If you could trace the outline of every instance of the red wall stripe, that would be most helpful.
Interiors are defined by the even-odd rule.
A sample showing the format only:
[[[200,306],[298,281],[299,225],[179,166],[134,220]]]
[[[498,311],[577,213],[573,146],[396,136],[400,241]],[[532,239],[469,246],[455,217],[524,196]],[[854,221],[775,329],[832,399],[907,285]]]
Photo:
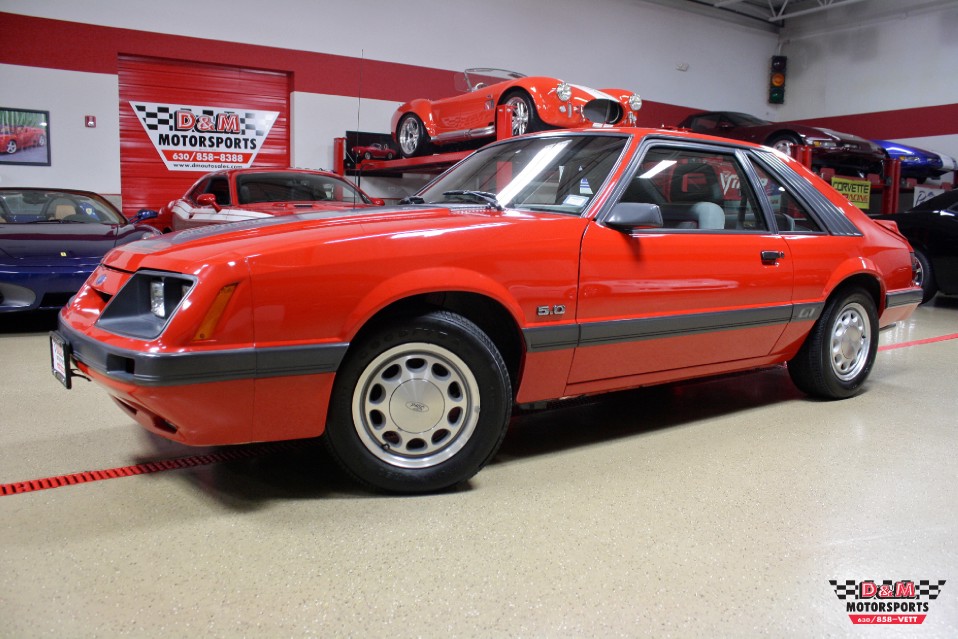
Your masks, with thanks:
[[[78,71],[116,74],[120,54],[183,60],[284,72],[291,74],[291,90],[312,93],[397,101],[401,102],[417,98],[438,98],[447,96],[457,72],[439,69],[337,55],[164,34],[40,18],[0,12],[0,24],[3,28],[4,45],[0,50],[0,63]],[[860,114],[806,119],[799,122],[824,126],[874,139],[924,137],[958,134],[958,103]],[[651,126],[674,125],[686,115],[699,109],[647,101],[639,124]]]
[[[329,54],[236,43],[39,18],[0,12],[4,43],[0,51],[0,63],[99,73],[117,74],[119,54],[209,63],[290,73],[293,91],[354,97],[358,95],[372,99],[405,101],[420,97],[439,98],[447,95],[457,73],[451,71]]]
[[[826,117],[797,121],[803,124],[818,126],[851,133],[870,139],[899,139],[958,134],[958,104],[943,105],[841,116]]]

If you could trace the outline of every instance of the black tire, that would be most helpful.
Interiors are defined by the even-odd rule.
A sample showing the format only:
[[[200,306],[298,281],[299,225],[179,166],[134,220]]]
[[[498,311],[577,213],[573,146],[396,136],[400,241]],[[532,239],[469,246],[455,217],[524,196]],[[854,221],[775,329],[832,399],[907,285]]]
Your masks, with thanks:
[[[334,386],[324,440],[333,457],[353,478],[376,488],[395,493],[423,493],[446,489],[472,477],[495,455],[504,437],[512,410],[512,394],[508,370],[494,342],[473,323],[455,313],[436,311],[388,324],[353,346],[339,371]]]
[[[917,283],[921,286],[923,292],[922,299],[922,304],[929,302],[937,294],[938,290],[933,269],[930,261],[924,253],[915,248],[914,252],[918,265]]]
[[[4,150],[6,153],[11,154],[15,153],[18,149],[18,146],[15,140],[11,139],[8,142]]]
[[[42,147],[46,146],[46,138],[43,134],[38,137],[38,146]]]
[[[363,154],[363,158],[364,160],[368,160],[372,159],[372,154],[368,151]]]
[[[529,95],[522,91],[516,89],[505,94],[501,100],[501,104],[513,106],[512,127],[512,136],[516,136],[541,130],[542,128],[536,109]]]
[[[843,399],[857,394],[871,371],[877,354],[878,332],[878,318],[874,300],[863,290],[856,288],[834,294],[827,302],[823,312],[816,322],[796,356],[788,362],[788,371],[795,385],[807,394],[826,399]]]
[[[790,147],[802,144],[801,140],[795,135],[788,133],[782,133],[771,137],[770,137],[766,144],[767,145],[789,155],[791,155]]]
[[[386,160],[391,160],[395,157],[394,153],[390,151],[386,155]]]
[[[416,114],[408,113],[401,117],[397,125],[396,138],[402,157],[413,157],[428,154],[431,150],[430,139],[420,118]]]

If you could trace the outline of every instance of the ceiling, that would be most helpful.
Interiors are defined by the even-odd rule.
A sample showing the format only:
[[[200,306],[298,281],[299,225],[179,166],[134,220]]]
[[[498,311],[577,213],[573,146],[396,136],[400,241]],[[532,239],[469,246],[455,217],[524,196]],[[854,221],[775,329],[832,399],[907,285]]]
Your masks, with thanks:
[[[867,1],[869,0],[686,0],[686,2],[702,5],[748,18],[765,21],[780,27],[784,25],[784,21],[791,18],[825,12],[831,9]]]
[[[678,9],[694,12],[708,17],[737,23],[775,33],[780,33],[785,26],[794,22],[794,18],[801,18],[801,22],[806,25],[825,25],[838,13],[831,10],[858,4],[854,9],[859,16],[880,5],[888,0],[644,0]],[[937,4],[950,0],[908,0],[909,3],[925,4],[931,2]],[[891,6],[897,6],[900,11],[905,7],[897,1]]]

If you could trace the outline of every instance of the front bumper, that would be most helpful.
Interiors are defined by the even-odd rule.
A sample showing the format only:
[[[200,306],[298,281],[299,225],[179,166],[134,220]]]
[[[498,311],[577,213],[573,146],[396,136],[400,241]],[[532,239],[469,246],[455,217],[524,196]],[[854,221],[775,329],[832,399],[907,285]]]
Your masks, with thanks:
[[[0,313],[61,308],[76,293],[99,263],[98,258],[96,261],[80,262],[70,264],[34,265],[25,266],[21,265],[0,264]]]

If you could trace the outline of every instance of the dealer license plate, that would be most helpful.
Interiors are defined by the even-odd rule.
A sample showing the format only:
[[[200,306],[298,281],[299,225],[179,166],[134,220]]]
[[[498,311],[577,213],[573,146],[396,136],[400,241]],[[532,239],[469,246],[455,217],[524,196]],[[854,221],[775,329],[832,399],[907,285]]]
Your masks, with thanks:
[[[60,335],[55,332],[50,332],[51,361],[51,366],[54,377],[62,383],[66,389],[71,389],[72,382],[71,359],[71,351],[69,343]]]

